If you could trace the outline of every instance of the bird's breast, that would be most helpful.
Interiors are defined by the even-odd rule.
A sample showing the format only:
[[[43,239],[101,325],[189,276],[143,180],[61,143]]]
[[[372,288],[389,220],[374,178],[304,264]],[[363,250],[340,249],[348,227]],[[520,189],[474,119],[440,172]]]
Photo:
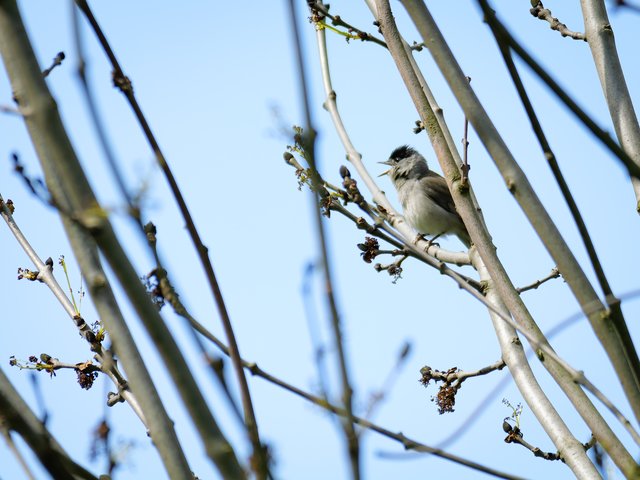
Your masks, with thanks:
[[[407,222],[416,230],[420,233],[430,235],[437,235],[452,232],[452,227],[457,221],[455,215],[442,208],[424,193],[422,186],[419,181],[409,180],[398,191],[399,196],[403,209],[403,214]]]

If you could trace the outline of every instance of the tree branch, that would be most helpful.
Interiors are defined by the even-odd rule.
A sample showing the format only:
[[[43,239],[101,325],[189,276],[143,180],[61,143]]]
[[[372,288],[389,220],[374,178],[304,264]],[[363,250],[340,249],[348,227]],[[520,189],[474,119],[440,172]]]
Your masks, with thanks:
[[[462,105],[476,110],[476,121],[474,125],[484,143],[491,142],[492,148],[491,156],[507,181],[511,191],[551,255],[565,280],[588,317],[592,327],[612,363],[637,419],[640,419],[640,360],[628,330],[617,299],[610,292],[604,292],[607,300],[613,299],[596,314],[588,314],[585,307],[599,301],[598,296],[575,257],[562,237],[511,154],[474,96],[475,105]],[[499,42],[504,42],[525,61],[535,63],[498,20],[486,0],[478,0],[484,12],[487,22]],[[640,169],[617,144],[610,139],[628,168],[634,167]],[[484,126],[479,126],[482,117],[486,117]],[[609,286],[605,283],[603,289]]]
[[[585,29],[592,55],[617,138],[624,150],[636,165],[640,167],[640,127],[618,55],[613,30],[608,18],[605,3],[601,0],[581,0]],[[640,214],[640,180],[635,173],[631,178],[637,202],[636,209]]]
[[[559,32],[564,37],[569,37],[575,40],[587,41],[585,34],[578,32],[571,31],[565,24],[561,22],[555,17],[553,17],[550,10],[545,8],[541,1],[537,0],[537,3],[530,9],[530,13],[535,17],[541,20],[546,21],[550,24],[550,28]]]
[[[3,421],[8,429],[18,432],[34,453],[51,476],[57,480],[98,480],[95,476],[73,461],[62,448],[10,383],[4,373],[0,368],[0,410]],[[0,18],[2,11],[2,6],[0,2]]]
[[[127,99],[152,149],[182,215],[210,287],[214,299],[231,349],[231,359],[239,386],[244,410],[246,427],[252,443],[256,460],[256,466],[261,475],[266,475],[267,467],[267,459],[260,440],[258,428],[250,393],[244,372],[239,362],[240,354],[230,317],[208,253],[208,249],[202,241],[186,203],[168,163],[135,97],[131,81],[124,73],[116,57],[92,12],[86,0],[75,0],[78,6],[87,18],[107,56],[113,67],[113,77],[114,85],[120,89]]]
[[[61,207],[61,217],[84,276],[87,280],[94,301],[107,330],[116,344],[125,369],[129,375],[131,386],[143,409],[150,428],[150,433],[170,476],[177,479],[192,480],[192,473],[177,438],[173,427],[121,315],[98,256],[96,248],[98,244],[162,356],[168,371],[176,385],[200,435],[210,457],[229,478],[245,478],[232,449],[220,431],[178,347],[155,307],[151,303],[134,269],[118,241],[104,211],[98,203],[69,140],[53,99],[44,81],[18,12],[15,0],[0,0],[0,50],[30,136],[45,174],[49,190]]]
[[[537,349],[543,344],[548,347],[547,343],[539,329],[535,324],[496,256],[489,237],[481,223],[477,223],[472,206],[468,204],[468,200],[453,187],[451,190],[454,200],[472,238],[495,284],[501,299],[505,301],[510,313],[518,319],[517,326],[529,339],[536,338]],[[463,106],[465,113],[485,144],[487,139],[482,137],[490,129],[494,130],[492,123],[483,110],[481,121],[477,110],[467,108],[470,103],[478,104],[474,96],[461,100],[463,94],[472,94],[468,80],[457,64],[424,4],[420,2],[405,1],[404,4],[448,82],[453,82],[452,89]],[[555,357],[549,356],[554,361],[546,362],[557,381],[570,396],[588,422],[598,421],[601,432],[607,432],[608,438],[622,449],[627,466],[631,469],[630,456],[582,391],[575,385],[574,380],[560,364]],[[554,424],[550,423],[547,415],[549,403],[545,399],[546,407],[537,409],[537,418],[546,425],[547,431],[563,449],[571,448],[574,453],[568,463],[581,472],[593,471],[593,466],[579,449],[579,443],[565,430],[561,435],[558,429],[563,423],[556,414]],[[428,108],[416,87],[415,82],[407,81],[412,97],[416,103],[423,123],[429,124],[429,115],[422,110]],[[396,53],[399,59],[403,53],[399,46],[394,54],[388,31],[384,30],[385,24],[395,29],[389,11],[385,17],[380,14],[381,3],[377,2],[378,12],[388,46],[394,57]],[[438,156],[447,177],[455,175],[455,165],[451,165],[448,155]],[[532,203],[536,203],[533,192],[524,179],[515,190],[517,196],[523,188],[533,196],[527,199]],[[524,175],[512,160],[509,166],[509,183],[514,181],[513,175],[517,172],[519,180]],[[552,223],[542,208],[537,208],[536,216],[533,222],[543,219],[554,229]],[[487,145],[490,153],[497,147],[506,148],[501,140],[496,140]],[[410,78],[410,70],[403,65],[400,72]],[[527,388],[530,382],[526,381],[517,382],[520,388]],[[508,366],[510,362],[503,351],[503,356]],[[538,201],[535,207],[541,207]],[[570,444],[565,441],[571,439]]]
[[[304,131],[300,141],[305,153],[305,159],[308,161],[313,189],[313,209],[320,256],[324,278],[325,296],[331,319],[331,325],[338,359],[342,393],[342,400],[348,415],[342,425],[347,443],[350,460],[352,476],[354,480],[360,479],[361,472],[359,440],[354,426],[353,415],[353,389],[351,385],[342,331],[343,327],[336,303],[333,285],[331,266],[329,260],[328,246],[320,206],[318,202],[323,200],[322,195],[322,183],[316,161],[315,152],[315,144],[316,132],[313,124],[308,92],[308,83],[298,28],[296,12],[296,0],[289,0],[289,9],[291,30],[294,36],[295,58],[298,75],[298,81],[305,120]]]

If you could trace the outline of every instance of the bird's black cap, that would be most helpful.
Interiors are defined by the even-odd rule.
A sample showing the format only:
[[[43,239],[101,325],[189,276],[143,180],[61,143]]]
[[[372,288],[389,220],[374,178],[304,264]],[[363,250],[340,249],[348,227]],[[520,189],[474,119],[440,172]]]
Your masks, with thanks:
[[[397,148],[391,153],[390,158],[394,160],[399,161],[407,158],[417,153],[414,149],[407,145],[404,145]]]

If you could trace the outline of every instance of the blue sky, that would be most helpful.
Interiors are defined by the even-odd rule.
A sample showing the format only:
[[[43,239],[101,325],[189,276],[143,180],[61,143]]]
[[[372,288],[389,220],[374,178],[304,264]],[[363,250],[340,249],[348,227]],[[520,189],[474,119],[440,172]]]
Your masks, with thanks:
[[[318,258],[308,191],[298,192],[293,170],[282,161],[291,125],[302,123],[286,2],[165,2],[117,2],[91,4],[166,155],[207,246],[229,308],[243,357],[303,389],[317,391],[318,383],[301,290],[306,265]],[[416,262],[405,261],[403,278],[395,284],[361,260],[356,246],[364,235],[336,213],[326,223],[358,412],[362,412],[393,366],[402,343],[411,341],[412,352],[373,421],[432,446],[460,425],[506,372],[466,383],[458,395],[455,414],[440,416],[430,398],[437,390],[418,384],[420,367],[475,369],[496,361],[501,355],[485,309],[444,277]],[[616,294],[638,289],[639,228],[631,184],[620,166],[524,67],[521,71],[549,139],[583,214]],[[120,93],[111,86],[110,69],[92,34],[84,27],[89,76],[119,162],[132,192],[144,189],[145,217],[158,225],[160,248],[185,303],[202,323],[223,337],[218,316],[185,229],[140,130]],[[430,2],[428,4],[483,104],[591,278],[592,274],[578,236],[475,2]],[[346,127],[371,173],[381,173],[380,162],[397,146],[408,142],[423,153],[439,171],[426,136],[411,133],[417,115],[388,53],[380,47],[327,34],[334,86]],[[69,2],[19,2],[41,66],[46,67],[60,50],[68,57],[47,79],[82,163],[103,205],[113,210],[112,219],[141,275],[153,268],[150,255],[122,212],[123,206],[98,145],[77,81]],[[9,355],[23,358],[45,352],[70,363],[88,360],[90,353],[50,293],[42,285],[16,281],[17,267],[32,267],[5,227],[0,229],[0,291],[4,292],[3,333],[0,338],[1,367],[32,405],[36,405],[28,373],[8,366]],[[262,435],[273,448],[277,478],[349,478],[345,452],[337,422],[317,408],[258,378],[249,378]],[[523,216],[476,136],[470,133],[471,180],[501,258],[517,286],[547,275],[554,265]],[[605,129],[613,132],[587,44],[564,39],[528,13],[529,2],[493,2],[517,36]],[[56,213],[29,194],[10,168],[9,153],[18,152],[30,175],[40,176],[38,163],[20,118],[1,114],[0,127],[0,194],[16,202],[16,219],[43,258],[66,256],[75,290],[80,283],[78,270]],[[503,443],[502,419],[511,413],[500,401],[521,402],[519,392],[511,383],[449,451],[529,478],[573,478],[564,465],[533,459],[527,450]],[[80,391],[71,372],[60,372],[55,379],[38,376],[51,418],[49,426],[72,456],[98,473],[102,466],[87,461],[90,432],[104,413],[104,394],[111,387],[101,378],[90,392]],[[397,443],[366,431],[362,437],[365,478],[480,478],[486,476],[440,459],[406,454]],[[299,22],[303,36],[322,175],[335,184],[345,155],[325,110],[313,28],[301,7]],[[630,416],[616,379],[587,322],[580,321],[552,341],[559,354],[582,371]],[[145,332],[122,296],[121,302],[191,461],[199,478],[217,478]],[[117,478],[163,478],[163,468],[141,425],[123,404],[109,410],[115,438],[136,442]],[[240,429],[218,389],[209,379],[181,321],[166,309],[165,316],[184,350],[218,419],[244,459],[248,451]],[[523,297],[545,332],[578,311],[566,285],[558,279]],[[640,77],[637,60],[636,16],[622,10],[609,12],[628,84],[637,105]],[[444,112],[455,139],[462,138],[463,116],[425,49],[416,57]],[[590,434],[539,365],[534,363],[535,371],[580,441],[587,441]],[[313,309],[329,356],[326,367],[332,380],[337,376],[319,278],[315,278]],[[363,30],[376,33],[364,2],[332,2],[332,11]],[[547,451],[554,448],[526,406],[520,423],[528,441]],[[565,2],[547,6],[571,29],[582,30],[579,6]],[[0,448],[0,478],[25,478],[4,444]],[[634,338],[638,338],[639,301],[631,299],[622,304]],[[406,39],[420,40],[397,2],[391,3]],[[0,75],[0,104],[11,104],[11,90],[4,72]],[[89,299],[84,298],[83,317],[97,320]],[[379,183],[397,206],[392,186],[385,177]],[[463,248],[455,239],[442,240],[442,247]]]

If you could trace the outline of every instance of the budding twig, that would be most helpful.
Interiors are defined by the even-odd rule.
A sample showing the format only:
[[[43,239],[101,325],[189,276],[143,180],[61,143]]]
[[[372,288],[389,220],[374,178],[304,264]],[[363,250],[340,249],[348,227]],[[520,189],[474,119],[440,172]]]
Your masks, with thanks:
[[[65,58],[65,56],[64,52],[59,52],[53,60],[53,62],[49,68],[45,69],[42,73],[43,77],[47,77],[51,72],[54,68],[62,64],[62,62]]]
[[[558,20],[558,18],[552,16],[551,11],[545,8],[540,0],[536,1],[538,2],[532,1],[533,8],[530,9],[530,13],[535,17],[548,22],[550,24],[550,28],[559,32],[564,37],[569,37],[575,40],[587,41],[585,34],[580,32],[575,32],[571,30],[563,23]]]
[[[522,293],[529,290],[536,289],[544,283],[552,279],[560,277],[561,275],[557,267],[554,267],[551,271],[549,275],[532,283],[532,284],[522,287],[515,289],[520,293]]]

